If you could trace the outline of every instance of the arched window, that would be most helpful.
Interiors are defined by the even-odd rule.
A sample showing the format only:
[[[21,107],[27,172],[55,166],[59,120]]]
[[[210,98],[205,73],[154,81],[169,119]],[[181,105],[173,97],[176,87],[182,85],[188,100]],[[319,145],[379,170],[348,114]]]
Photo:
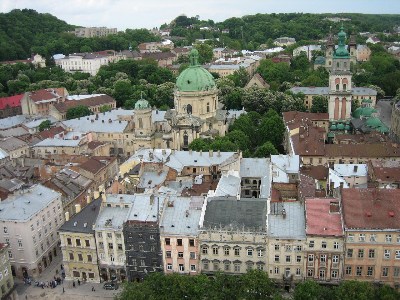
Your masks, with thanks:
[[[189,143],[188,142],[188,135],[186,131],[185,130],[183,137],[183,143],[184,147],[187,147]]]
[[[188,114],[192,114],[192,107],[189,103],[187,106],[187,112]]]
[[[339,68],[339,62],[337,62],[336,67]]]
[[[345,84],[343,84],[343,90],[346,91],[347,89],[347,85]]]
[[[347,68],[347,62],[344,62],[344,68]]]
[[[336,91],[339,91],[339,84],[336,84]]]
[[[207,113],[210,112],[210,105],[208,101],[207,106],[207,111],[206,109]]]
[[[143,128],[143,123],[142,118],[139,118],[138,120],[139,124],[139,128]]]

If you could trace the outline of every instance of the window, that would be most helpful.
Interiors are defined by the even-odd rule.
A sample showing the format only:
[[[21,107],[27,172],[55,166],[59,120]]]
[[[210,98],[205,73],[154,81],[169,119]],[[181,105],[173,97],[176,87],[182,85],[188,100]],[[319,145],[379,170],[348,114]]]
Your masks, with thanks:
[[[85,240],[85,243],[86,247],[90,247],[90,240]]]
[[[264,255],[264,250],[262,249],[260,249],[256,252],[258,253],[258,257],[263,257]]]
[[[149,238],[150,240],[154,240],[154,235],[150,235]]]
[[[234,265],[234,272],[240,272],[240,264],[236,263]]]
[[[367,269],[367,276],[373,276],[373,271],[374,267],[372,266],[368,266]]]
[[[279,274],[279,267],[275,267],[274,270],[274,274]]]
[[[394,271],[393,276],[396,277],[400,277],[400,267],[394,267]]]
[[[218,255],[218,246],[213,246],[213,253],[214,255]]]
[[[301,256],[296,256],[296,262],[299,263],[301,262]]]
[[[347,249],[347,256],[348,258],[352,258],[353,256],[353,249]]]
[[[97,235],[100,239],[102,236],[102,232],[98,232]]]
[[[307,269],[307,277],[313,277],[314,270],[312,269]]]
[[[104,243],[103,242],[99,242],[99,248],[104,248]]]
[[[346,267],[345,271],[346,275],[351,275],[352,273],[352,267],[350,266],[346,266]]]
[[[331,277],[333,278],[337,278],[338,276],[338,271],[336,270],[332,270],[331,273]]]
[[[123,250],[123,248],[122,244],[118,243],[120,244],[117,244],[117,249],[119,250]]]
[[[166,251],[166,258],[171,258],[171,251]]]
[[[208,270],[209,269],[209,265],[208,262],[203,262],[203,268],[204,270]]]
[[[253,254],[253,249],[247,249],[247,256],[252,256]]]
[[[301,269],[300,268],[296,268],[296,273],[295,274],[296,276],[300,276],[301,274]]]
[[[389,272],[389,267],[382,267],[382,275],[383,277],[387,277]]]
[[[113,243],[108,243],[108,247],[109,249],[113,249]]]
[[[76,239],[76,246],[80,247],[81,246],[81,242],[80,239]]]
[[[165,245],[170,245],[170,238],[165,238]]]
[[[359,234],[359,241],[361,242],[365,242],[365,234]]]
[[[202,254],[208,254],[208,247],[207,246],[203,246],[202,249]]]
[[[285,261],[289,263],[291,262],[291,256],[286,256]]]
[[[189,245],[190,247],[194,247],[195,246],[195,242],[194,239],[189,239]]]
[[[369,249],[369,252],[368,257],[371,258],[375,258],[375,249]]]
[[[70,260],[74,260],[74,254],[73,253],[69,253],[69,258]]]
[[[334,250],[335,249],[339,249],[339,243],[338,242],[334,242],[333,245]]]
[[[391,243],[392,241],[392,235],[388,234],[390,235],[386,235],[385,237],[385,241],[388,243]]]
[[[400,243],[400,235],[398,235],[397,238],[397,243]]]
[[[280,258],[280,256],[279,255],[275,255],[275,259],[274,260],[275,262],[279,262]]]
[[[276,244],[274,245],[275,251],[279,251],[280,249],[280,245],[278,244]]]
[[[183,258],[183,252],[178,252],[178,258]]]
[[[182,246],[182,239],[177,239],[177,246]]]
[[[112,233],[107,233],[107,238],[112,238]]]
[[[354,234],[348,234],[347,239],[348,242],[354,242]]]
[[[322,241],[321,246],[324,250],[325,249],[327,248],[327,243],[324,241]]]
[[[292,250],[292,249],[291,245],[286,245],[285,248],[286,253],[287,252],[291,252]]]
[[[395,253],[395,259],[400,259],[400,250],[396,250]]]
[[[196,253],[194,252],[190,252],[190,259],[196,259]]]
[[[362,249],[358,249],[358,258],[363,258],[364,256],[364,250]]]
[[[224,247],[224,255],[228,256],[230,251],[229,247]]]
[[[4,233],[8,233],[8,228],[7,227],[3,227],[3,229]]]
[[[179,271],[182,272],[185,270],[184,267],[184,265],[183,264],[179,264]]]
[[[371,234],[370,237],[370,241],[372,242],[376,242],[376,234]]]
[[[167,265],[167,270],[172,270],[172,265],[173,264],[169,263]]]
[[[362,276],[362,266],[357,266],[356,269],[356,276]]]
[[[390,259],[390,250],[386,249],[384,251],[384,258],[386,259]]]
[[[334,263],[338,263],[339,261],[339,255],[333,255],[332,258],[332,262]]]
[[[301,245],[297,245],[296,247],[295,245],[295,251],[297,252],[301,252],[302,250],[302,246]]]
[[[191,272],[195,272],[196,270],[196,265],[190,265],[190,268]]]
[[[141,266],[145,266],[145,260],[143,259],[141,259],[140,264]]]
[[[234,251],[235,256],[240,256],[240,248],[235,248]]]
[[[11,250],[9,250],[8,253],[9,258],[12,258],[13,256]]]
[[[79,253],[78,254],[78,259],[79,261],[83,261],[83,255]]]
[[[321,254],[320,257],[320,261],[321,263],[325,263],[326,261],[326,257],[328,257],[324,254]]]
[[[87,255],[87,260],[88,262],[92,262],[92,256],[91,255]]]
[[[324,279],[325,277],[325,273],[326,275],[325,270],[326,269],[320,269],[319,272],[319,278]]]
[[[314,241],[310,241],[309,244],[309,248],[314,248]]]
[[[71,238],[67,238],[67,243],[68,245],[72,245],[72,241]]]

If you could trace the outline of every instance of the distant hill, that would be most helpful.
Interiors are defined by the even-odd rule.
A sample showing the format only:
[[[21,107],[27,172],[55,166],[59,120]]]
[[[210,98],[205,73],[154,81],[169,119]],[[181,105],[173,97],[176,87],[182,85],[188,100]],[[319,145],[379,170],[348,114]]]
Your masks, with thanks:
[[[31,46],[35,44],[45,36],[49,37],[63,32],[73,30],[76,26],[70,25],[50,14],[43,14],[31,9],[22,9],[24,10],[15,9],[8,13],[0,13],[0,61],[19,59],[25,59],[31,56]]]

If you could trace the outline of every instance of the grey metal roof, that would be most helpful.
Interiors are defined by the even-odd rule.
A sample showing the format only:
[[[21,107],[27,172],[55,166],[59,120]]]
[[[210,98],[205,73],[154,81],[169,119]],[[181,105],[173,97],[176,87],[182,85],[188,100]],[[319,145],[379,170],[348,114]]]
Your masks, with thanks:
[[[18,138],[14,137],[9,137],[0,141],[0,148],[5,151],[8,152],[24,147],[29,145],[28,144],[22,140]]]
[[[15,116],[2,119],[0,119],[0,129],[5,129],[13,127],[21,124],[25,122],[29,119],[29,117],[24,115],[19,115]]]
[[[59,231],[66,232],[94,233],[93,227],[95,223],[100,210],[101,202],[102,204],[102,199],[100,198],[93,201],[86,206],[78,213],[73,216],[70,220],[65,222],[60,228]]]
[[[156,110],[152,110],[152,121],[155,122],[159,122],[166,121],[165,117],[166,111]]]
[[[292,239],[303,239],[306,237],[305,226],[305,221],[304,206],[299,202],[271,202],[271,214],[268,215],[268,232],[269,236],[277,238]],[[285,217],[282,212],[284,208],[286,215]]]
[[[367,164],[334,164],[334,170],[342,176],[367,176],[368,170]]]
[[[122,231],[122,226],[125,221],[130,209],[123,206],[119,207],[103,207],[100,212],[97,218],[95,225],[95,230]]]
[[[240,193],[241,180],[239,176],[237,176],[230,174],[225,175],[225,173],[220,179],[217,186],[214,197],[232,196],[236,197],[241,194]]]
[[[267,201],[258,199],[259,200],[251,199],[243,199],[235,201],[231,200],[214,200],[208,201],[204,217],[203,228],[220,229],[218,228],[235,229],[245,229],[255,231],[262,231],[266,230]]]
[[[300,162],[299,155],[285,155],[279,154],[281,155],[271,155],[271,163],[275,165],[285,171],[289,173],[297,173],[299,172]]]
[[[172,204],[166,205],[164,209],[163,214],[160,225],[160,230],[162,234],[171,235],[181,235],[192,236],[197,235],[198,231],[198,227],[200,219],[201,213],[201,209],[202,205],[198,206],[195,199],[188,197],[171,197],[170,200]],[[191,207],[191,204],[196,204],[195,205]],[[204,198],[201,199],[204,201]]]
[[[21,191],[21,194],[14,196],[10,196],[6,199],[0,202],[0,220],[15,221],[25,221],[30,219],[34,215],[41,211],[57,198],[61,196],[61,194],[40,184],[33,186],[30,189]]]
[[[24,127],[25,126],[28,128],[36,128],[44,121],[49,120],[51,123],[52,124],[57,122],[58,120],[51,116],[47,116],[45,117],[39,118],[35,118],[34,120],[27,122],[24,123]]]
[[[163,204],[166,197],[165,195],[155,195],[151,193],[147,193],[145,194],[135,194],[135,200],[127,216],[127,220],[131,221],[152,222],[157,222],[160,214],[162,210]]]
[[[69,139],[51,138],[47,138],[38,143],[33,146],[36,147],[78,147],[81,141],[81,137],[80,139]]]
[[[24,135],[29,134],[29,131],[22,127],[14,127],[16,128],[11,128],[3,130],[0,131],[0,136],[3,137],[8,137],[12,136],[16,137]]]
[[[140,177],[140,182],[138,183],[138,187],[143,188],[153,188],[163,183],[166,179],[168,174],[167,170],[160,172],[156,171],[152,172],[143,172]]]
[[[240,164],[240,176],[243,177],[259,177],[268,176],[269,172],[270,163],[270,159],[264,158],[242,158]]]

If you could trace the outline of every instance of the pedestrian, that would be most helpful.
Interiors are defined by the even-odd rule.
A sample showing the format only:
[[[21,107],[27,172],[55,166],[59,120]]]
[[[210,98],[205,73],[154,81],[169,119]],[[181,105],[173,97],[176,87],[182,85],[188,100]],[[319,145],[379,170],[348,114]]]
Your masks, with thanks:
[[[75,281],[73,281],[73,286],[75,289]]]
[[[92,287],[92,291],[94,291],[95,290],[93,285]]]
[[[62,290],[63,292],[64,294],[65,292],[64,286]]]
[[[77,283],[78,281],[78,285],[80,285],[80,280],[78,278]]]

